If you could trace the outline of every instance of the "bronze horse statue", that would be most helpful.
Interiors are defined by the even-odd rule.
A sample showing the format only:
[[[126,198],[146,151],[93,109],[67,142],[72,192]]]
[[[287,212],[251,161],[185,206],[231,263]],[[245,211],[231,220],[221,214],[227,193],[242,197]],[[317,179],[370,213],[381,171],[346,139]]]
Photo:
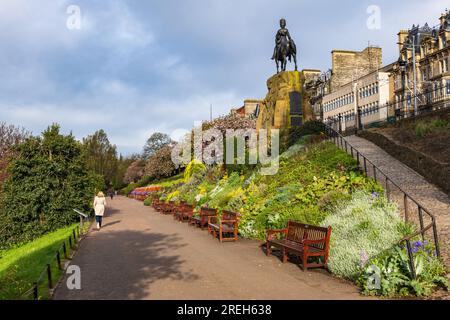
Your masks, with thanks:
[[[297,49],[294,41],[291,37],[287,28],[286,27],[286,20],[281,18],[280,23],[280,29],[277,33],[276,38],[276,44],[272,58],[272,60],[275,60],[278,74],[281,66],[281,71],[286,71],[287,61],[292,62],[293,58],[295,65],[295,71],[298,71],[297,64]]]

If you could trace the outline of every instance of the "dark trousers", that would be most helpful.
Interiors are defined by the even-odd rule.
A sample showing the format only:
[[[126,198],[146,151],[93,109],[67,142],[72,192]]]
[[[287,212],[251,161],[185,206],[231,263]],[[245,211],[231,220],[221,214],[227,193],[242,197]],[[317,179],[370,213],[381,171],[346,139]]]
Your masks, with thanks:
[[[102,224],[102,218],[104,217],[100,216],[96,216],[96,221],[99,225],[101,228]]]

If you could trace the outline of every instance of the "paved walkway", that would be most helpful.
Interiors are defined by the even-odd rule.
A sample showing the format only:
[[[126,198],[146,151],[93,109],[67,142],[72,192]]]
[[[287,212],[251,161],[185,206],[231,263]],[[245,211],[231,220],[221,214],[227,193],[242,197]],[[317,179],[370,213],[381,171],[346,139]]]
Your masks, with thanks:
[[[281,264],[277,257],[266,257],[255,241],[241,240],[235,243],[220,243],[212,239],[206,232],[175,221],[171,216],[164,216],[134,200],[120,197],[111,201],[104,227],[100,232],[93,231],[81,242],[79,250],[71,263],[81,268],[82,291],[71,291],[67,289],[65,278],[55,293],[55,299],[189,299],[197,300],[218,299],[363,299],[356,286],[329,276],[324,270],[317,270],[304,272],[294,263]]]
[[[407,166],[391,156],[382,149],[371,142],[362,138],[355,136],[351,136],[346,138],[346,140],[386,174],[398,185],[412,196],[436,217],[438,229],[439,239],[441,243],[441,252],[447,266],[450,266],[450,200],[449,196],[434,185],[426,181],[425,178]],[[394,199],[399,203],[399,207],[403,210],[403,196],[392,187]],[[411,203],[408,207],[410,212],[410,218],[415,219],[418,217],[416,208]],[[373,175],[371,166],[369,166],[369,174]],[[384,180],[380,181],[384,186]],[[429,221],[425,221],[425,226]]]

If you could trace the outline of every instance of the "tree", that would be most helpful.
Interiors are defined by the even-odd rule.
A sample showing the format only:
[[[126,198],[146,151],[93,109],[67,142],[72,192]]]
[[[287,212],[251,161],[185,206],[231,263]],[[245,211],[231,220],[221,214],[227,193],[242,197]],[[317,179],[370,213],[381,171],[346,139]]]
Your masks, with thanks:
[[[119,190],[125,187],[129,182],[130,181],[125,181],[125,176],[126,178],[127,171],[131,164],[137,160],[140,159],[141,155],[139,154],[133,154],[129,156],[125,157],[120,154],[118,159],[118,163],[115,176],[112,183],[113,187],[115,190]]]
[[[143,157],[146,161],[147,160],[154,155],[161,149],[164,147],[173,143],[169,135],[162,133],[158,132],[153,134],[152,135],[147,141],[144,147],[143,152]]]
[[[146,164],[144,160],[140,159],[139,159],[132,162],[127,169],[125,175],[123,179],[125,183],[130,184],[128,183],[133,183],[138,181],[143,177],[144,173],[144,169]]]
[[[173,147],[169,145],[166,145],[156,152],[147,162],[145,168],[144,174],[155,179],[159,179],[164,177],[168,177],[172,176],[176,169],[171,157]]]
[[[0,125],[0,190],[2,183],[6,178],[7,174],[6,169],[10,160],[14,155],[14,147],[24,141],[30,134],[29,132],[22,128],[17,127],[1,122]]]
[[[71,135],[61,135],[59,125],[53,124],[40,137],[29,137],[22,143],[15,147],[15,156],[11,161],[8,168],[8,177],[5,181],[1,198],[0,223],[0,248],[27,241],[77,221],[78,217],[73,211],[74,207],[89,213],[92,198],[103,182],[101,177],[92,173],[88,168],[83,146]]]
[[[108,187],[112,186],[113,182],[115,182],[118,166],[117,146],[111,144],[104,130],[100,130],[82,140],[87,157],[87,163],[89,168],[96,173],[103,176]]]

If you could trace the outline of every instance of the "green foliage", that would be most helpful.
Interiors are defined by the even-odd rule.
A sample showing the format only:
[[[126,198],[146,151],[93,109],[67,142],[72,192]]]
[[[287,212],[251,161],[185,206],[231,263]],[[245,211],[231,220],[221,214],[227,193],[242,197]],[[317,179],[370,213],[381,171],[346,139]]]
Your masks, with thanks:
[[[118,183],[121,178],[117,176],[118,168],[119,165],[116,146],[111,144],[104,130],[100,130],[83,139],[83,148],[86,153],[87,165],[89,169],[99,175],[103,176],[108,187]]]
[[[202,174],[206,169],[205,165],[201,162],[195,159],[191,161],[187,166],[184,173],[184,178],[185,182],[188,182],[193,175],[198,174]]]
[[[53,279],[57,279],[62,273],[58,270],[55,260],[55,254],[61,245],[69,236],[76,225],[75,224],[47,234],[23,245],[13,247],[7,250],[0,251],[0,300],[30,298],[21,296],[32,287],[33,283],[44,269],[47,263],[54,261],[51,265]],[[41,285],[40,294],[47,294],[46,283],[46,277],[43,277]]]
[[[423,138],[430,134],[434,132],[445,130],[450,130],[450,123],[448,120],[444,119],[436,118],[438,119],[424,120],[419,121],[415,124],[414,128],[416,136],[420,138]]]
[[[147,140],[145,145],[143,149],[143,158],[146,160],[150,159],[153,156],[160,150],[164,147],[170,145],[172,142],[170,136],[164,133],[157,132],[153,134],[152,134],[148,140]]]
[[[371,195],[364,192],[359,191],[354,193],[350,200],[337,206],[333,213],[328,216],[322,223],[323,226],[332,226],[332,233],[330,243],[330,251],[328,267],[332,273],[341,277],[354,280],[360,273],[362,266],[362,260],[367,256],[372,257],[391,247],[401,239],[402,235],[400,227],[403,223],[398,214],[396,206],[390,203],[382,196],[375,194]]]
[[[93,174],[88,170],[82,146],[72,135],[65,136],[60,134],[58,125],[53,125],[46,130],[41,137],[31,137],[17,147],[17,154],[10,164],[8,170],[9,176],[5,182],[1,198],[0,223],[0,248],[31,240],[46,233],[68,225],[77,220],[78,216],[73,211],[73,207],[89,212],[91,200],[97,188],[103,184],[97,175]]]
[[[304,123],[305,124],[300,127],[294,127],[290,129],[289,128],[288,144],[287,148],[297,143],[302,137],[310,135],[317,135],[324,134],[326,131],[325,125],[320,121],[309,121]]]
[[[146,206],[150,206],[152,205],[153,197],[154,196],[149,196],[151,197],[146,198],[143,203],[145,207]]]
[[[415,241],[412,245],[413,256],[416,279],[412,277],[411,269],[408,256],[407,251],[404,245],[397,245],[374,258],[369,261],[359,276],[358,283],[363,290],[363,294],[391,297],[412,295],[421,297],[430,295],[437,287],[441,287],[447,290],[449,289],[449,283],[445,276],[447,270],[441,261],[434,254],[434,247],[425,241]],[[379,284],[375,283],[374,279],[379,279]]]

